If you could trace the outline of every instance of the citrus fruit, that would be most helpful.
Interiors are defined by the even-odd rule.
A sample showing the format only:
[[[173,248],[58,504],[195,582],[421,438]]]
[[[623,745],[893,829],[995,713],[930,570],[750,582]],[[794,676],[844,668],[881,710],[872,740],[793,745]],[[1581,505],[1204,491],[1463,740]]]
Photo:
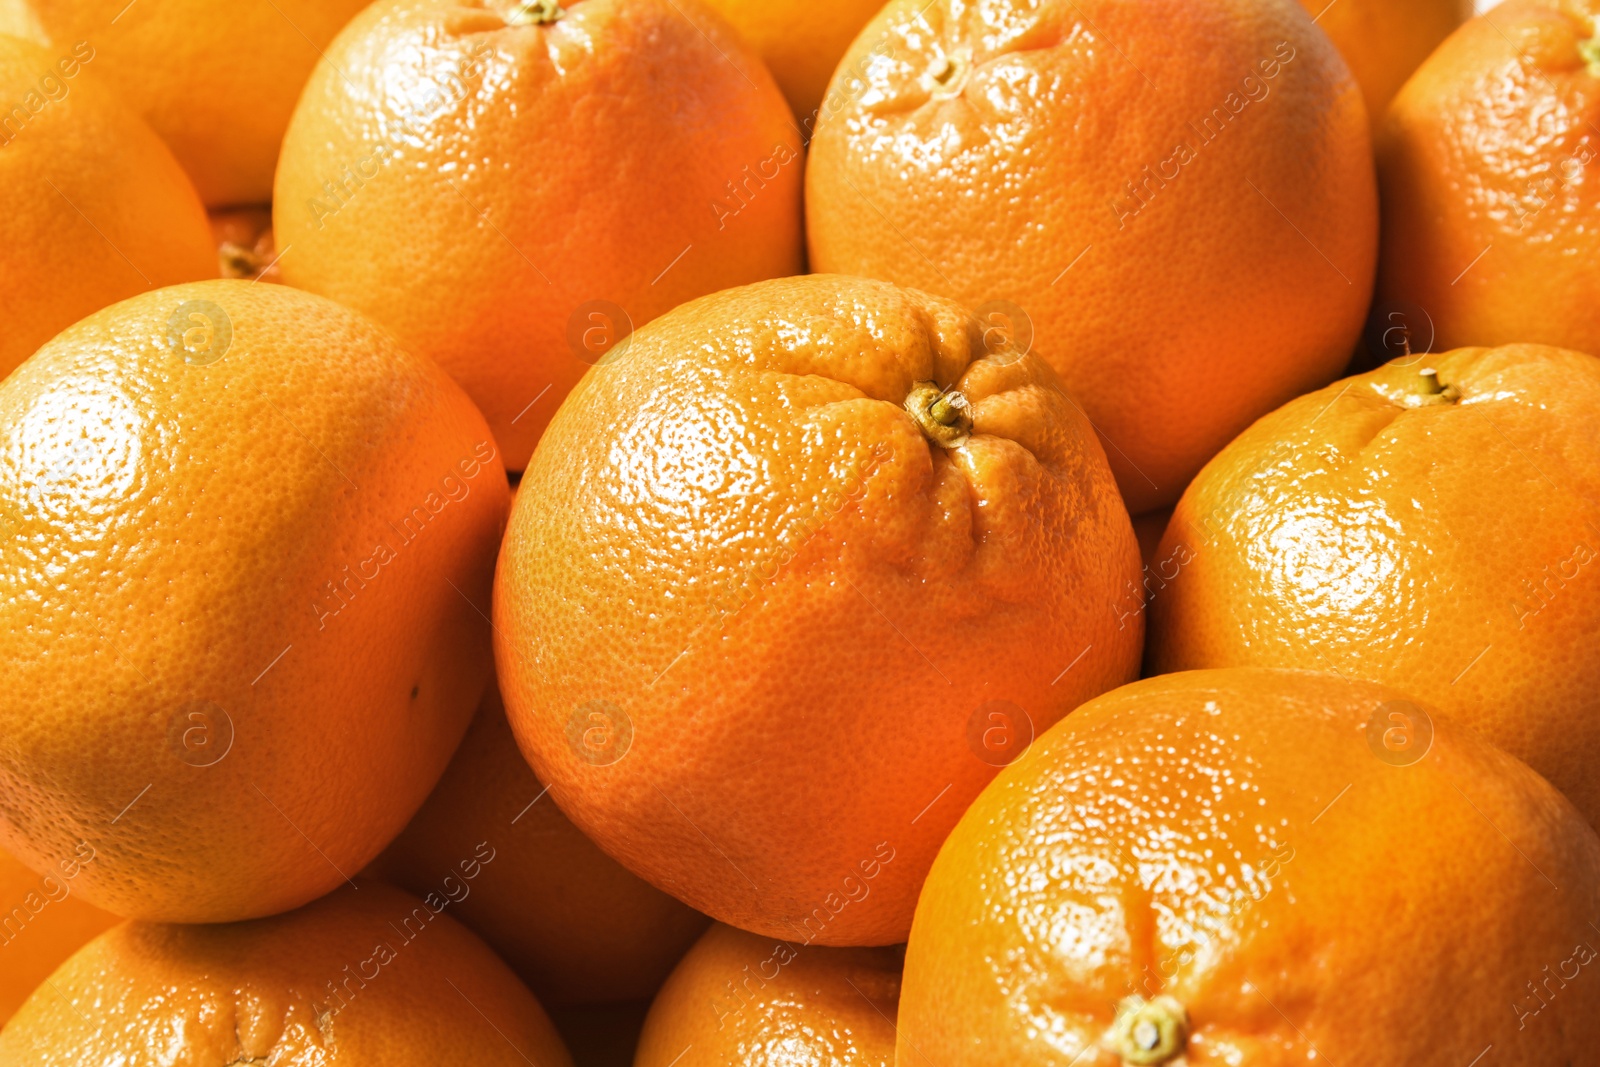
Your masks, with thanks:
[[[635,1067],[720,1067],[734,1063],[750,1067],[894,1067],[894,1029],[903,954],[899,948],[842,948],[806,947],[715,924],[684,957],[652,1004],[635,1059]]]
[[[801,269],[801,141],[780,93],[756,55],[716,16],[676,0],[592,0],[566,5],[491,0],[468,8],[449,0],[379,0],[340,34],[306,90],[287,135],[276,187],[274,221],[284,280],[367,312],[412,349],[440,361],[483,409],[511,469],[520,470],[562,398],[590,365],[606,358],[632,329],[693,296]]]
[[[52,51],[0,34],[0,99],[11,109],[0,116],[0,189],[5,197],[0,223],[0,379],[56,333],[102,307],[157,286],[217,276],[204,211],[190,183],[161,141],[133,113],[83,78],[90,47]]]
[[[1167,1064],[1468,1064],[1492,1047],[1492,1062],[1528,1067],[1585,1062],[1600,1037],[1600,983],[1586,981],[1600,941],[1591,924],[1600,906],[1600,841],[1566,801],[1530,769],[1389,688],[1310,672],[1238,669],[1175,674],[1137,682],[1075,710],[979,796],[946,842],[927,880],[907,947],[899,1017],[898,1062],[957,1067],[1025,1063],[1112,1067]]]
[[[1409,76],[1457,26],[1472,15],[1473,0],[1300,0],[1301,4],[1336,45],[1362,89],[1369,120],[1375,131],[1381,124],[1391,101]]]
[[[74,878],[73,893],[118,915],[167,921],[222,921],[280,912],[327,892],[375,856],[419,807],[463,734],[491,670],[487,615],[492,566],[508,503],[508,486],[489,431],[465,395],[433,363],[409,355],[373,324],[330,301],[280,286],[217,280],[157,290],[114,305],[65,330],[0,386],[0,695],[0,845],[41,873],[90,846],[97,856]]]
[[[0,1028],[47,975],[85,943],[118,921],[115,917],[81,901],[72,892],[73,882],[85,862],[93,862],[94,853],[90,850],[64,859],[60,865],[40,876],[0,850],[0,964]]]
[[[779,85],[808,137],[813,128],[838,62],[860,30],[882,6],[882,0],[707,0],[708,5],[722,15],[760,55]]]
[[[1600,4],[1509,0],[1463,26],[1421,66],[1397,96],[1376,142],[1385,223],[1377,293],[1382,307],[1421,309],[1439,351],[1461,346],[1542,343],[1595,353],[1600,351],[1600,283],[1583,265],[1600,253],[1600,199],[1594,179],[1600,134],[1600,39],[1594,19]]]
[[[950,0],[893,0],[860,35],[839,72],[860,70],[864,88],[821,116],[807,166],[807,227],[813,269],[880,278],[955,298],[986,317],[999,310],[1051,362],[1100,434],[1129,509],[1135,514],[1173,502],[1200,465],[1257,416],[1339,373],[1366,316],[1377,239],[1375,194],[1361,94],[1336,51],[1293,0],[1151,0],[1056,0],[957,5]],[[1173,42],[1205,42],[1176,53]]]
[[[1201,667],[1272,666],[1328,670],[1390,684],[1436,705],[1533,767],[1566,793],[1592,822],[1600,821],[1600,654],[1600,448],[1592,430],[1593,411],[1600,410],[1600,359],[1542,346],[1515,345],[1496,349],[1467,349],[1401,360],[1296,400],[1257,423],[1208,465],[1177,507],[1161,551],[1184,560],[1182,573],[1153,601],[1148,659],[1158,672]]]
[[[91,1064],[311,1064],[333,1067],[429,1067],[446,1062],[525,1067],[570,1067],[571,1059],[538,1002],[491,950],[453,919],[444,898],[416,899],[377,882],[342,888],[295,912],[252,921],[212,926],[125,922],[97,938],[61,966],[0,1033],[0,1065],[42,1067]]]
[[[344,23],[365,5],[365,0],[242,0],[222,6],[203,0],[162,0],[158,3],[130,3],[126,0],[12,0],[0,5],[0,32],[27,37],[62,55],[84,48],[84,76],[109,88],[144,117],[171,148],[206,203],[213,206],[266,202],[270,197],[279,147],[296,101],[321,52]]]
[[[627,867],[706,914],[769,937],[821,944],[890,944],[904,939],[920,883],[944,833],[998,768],[1077,702],[1136,676],[1141,646],[1137,545],[1097,440],[1044,361],[1009,346],[986,350],[981,325],[951,302],[865,279],[814,276],[757,283],[686,304],[634,334],[624,357],[593,370],[562,407],[524,476],[495,574],[496,671],[517,742],[572,822]]]
[[[432,891],[451,897],[453,915],[485,939],[547,1005],[627,1001],[652,997],[679,958],[706,927],[707,919],[629,873],[580,833],[558,809],[517,748],[497,691],[492,686],[436,790],[405,829],[368,871],[419,895]]]

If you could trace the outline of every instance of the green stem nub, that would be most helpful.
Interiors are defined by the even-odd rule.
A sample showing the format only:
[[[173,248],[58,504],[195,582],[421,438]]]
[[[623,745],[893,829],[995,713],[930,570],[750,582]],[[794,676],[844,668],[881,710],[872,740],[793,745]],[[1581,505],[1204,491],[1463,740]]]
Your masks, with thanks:
[[[1133,1067],[1152,1067],[1169,1062],[1184,1051],[1188,1039],[1189,1023],[1186,1008],[1174,998],[1163,994],[1148,1000],[1136,995],[1125,998],[1119,1005],[1108,1039],[1112,1051]]]
[[[507,25],[547,25],[560,19],[564,13],[557,0],[525,0],[506,17]]]
[[[1579,42],[1578,51],[1581,57],[1587,65],[1588,73],[1592,76],[1600,78],[1600,32],[1595,37]]]
[[[962,443],[970,435],[972,427],[971,406],[966,397],[955,389],[942,389],[934,381],[923,381],[914,384],[904,403],[904,408],[929,440],[946,448],[952,448]]]
[[[1418,372],[1422,382],[1421,393],[1427,403],[1452,403],[1459,398],[1460,392],[1457,386],[1440,382],[1436,368],[1423,368]]]

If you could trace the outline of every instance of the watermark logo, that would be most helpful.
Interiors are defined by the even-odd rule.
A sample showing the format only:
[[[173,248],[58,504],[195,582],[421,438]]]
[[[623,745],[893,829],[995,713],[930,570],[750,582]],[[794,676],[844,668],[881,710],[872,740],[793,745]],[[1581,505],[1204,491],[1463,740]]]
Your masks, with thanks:
[[[184,704],[168,720],[167,737],[169,748],[184,763],[197,767],[208,767],[216,765],[230,753],[235,737],[235,729],[231,717],[224,709],[211,701],[199,700]]]
[[[1028,354],[1031,350],[1035,339],[1034,328],[1031,318],[1020,306],[1005,300],[991,300],[977,307],[973,313],[982,328],[982,345],[984,353],[1003,363],[1015,362]]]
[[[629,315],[621,306],[606,300],[591,300],[580,305],[569,317],[566,330],[567,344],[576,358],[593,367],[617,362],[625,358],[631,347],[633,324]]]
[[[1005,767],[1019,759],[1031,745],[1035,735],[1035,728],[1030,716],[1023,708],[1008,700],[999,699],[986,702],[973,711],[967,722],[966,735],[968,746],[972,753],[985,763],[995,767]]]
[[[631,748],[633,737],[633,726],[627,713],[611,701],[593,700],[577,708],[569,718],[566,727],[566,737],[573,752],[582,760],[594,766],[609,766],[621,760]]]
[[[223,358],[231,346],[233,331],[231,319],[223,308],[210,300],[190,300],[182,303],[172,312],[167,322],[167,344],[174,352],[181,354],[186,364],[197,366],[208,366]]]
[[[1364,342],[1374,357],[1382,361],[1400,361],[1399,366],[1411,366],[1432,348],[1435,338],[1435,326],[1427,311],[1418,305],[1403,301],[1388,301],[1375,304],[1364,328]]]
[[[1368,746],[1379,759],[1392,766],[1403,767],[1413,765],[1425,757],[1431,748],[1434,732],[1430,716],[1421,708],[1407,701],[1386,701],[1375,710],[1366,723],[1365,734]]]

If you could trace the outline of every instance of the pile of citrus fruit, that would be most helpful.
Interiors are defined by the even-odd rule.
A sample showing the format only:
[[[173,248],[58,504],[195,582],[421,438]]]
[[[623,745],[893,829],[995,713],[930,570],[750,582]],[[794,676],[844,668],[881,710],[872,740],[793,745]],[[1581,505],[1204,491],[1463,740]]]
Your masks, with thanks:
[[[1600,0],[1178,0],[2,0],[0,50],[0,1067],[616,1067],[1279,1067],[1283,1065],[1600,1066]]]

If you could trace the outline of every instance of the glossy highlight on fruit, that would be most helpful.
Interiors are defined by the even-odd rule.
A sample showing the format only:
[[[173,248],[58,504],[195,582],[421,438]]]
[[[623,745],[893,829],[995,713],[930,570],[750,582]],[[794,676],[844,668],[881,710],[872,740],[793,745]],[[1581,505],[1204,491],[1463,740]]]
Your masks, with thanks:
[[[1171,504],[1203,463],[1260,414],[1335,377],[1349,357],[1367,310],[1377,246],[1377,208],[1367,123],[1359,89],[1336,50],[1293,0],[1047,0],[1041,3],[892,0],[861,34],[841,64],[832,89],[855,85],[842,107],[823,111],[807,162],[807,233],[812,269],[879,278],[956,299],[990,323],[1031,338],[1099,432],[1123,494],[1133,514]]]
[[[229,921],[294,908],[347,881],[407,823],[449,761],[491,672],[488,614],[492,564],[510,499],[506,478],[484,419],[451,380],[348,308],[281,286],[219,280],[155,291],[112,306],[59,335],[0,386],[0,586],[0,845],[41,873],[89,847],[96,857],[74,878],[73,893],[116,914],[167,921]]]
[[[690,302],[635,334],[626,358],[598,367],[567,400],[523,478],[495,578],[496,670],[517,741],[572,822],[631,870],[714,918],[771,937],[821,945],[883,945],[903,940],[922,878],[943,834],[992,775],[1073,705],[1135,676],[1141,649],[1138,547],[1097,440],[1043,359],[1006,346],[986,350],[981,325],[951,302],[861,278],[815,276],[760,283]]]
[[[729,1063],[751,1067],[894,1067],[895,1024],[903,953],[899,948],[832,948],[796,945],[714,924],[682,960],[650,1008],[634,1067],[722,1067]]]
[[[0,1066],[75,1067],[91,1063],[286,1064],[337,1067],[433,1067],[446,1062],[490,1067],[571,1067],[571,1059],[538,1002],[486,946],[452,918],[445,897],[415,898],[376,882],[345,886],[300,910],[249,922],[211,926],[126,922],[96,939],[60,967],[0,1034]]]
[[[1514,1067],[1584,1062],[1600,1037],[1600,983],[1588,982],[1600,939],[1591,925],[1600,903],[1600,841],[1568,802],[1531,770],[1398,690],[1314,672],[1234,669],[1179,673],[1146,679],[1095,699],[1067,716],[979,796],[944,845],[925,886],[907,947],[899,1013],[897,1062],[969,1067],[1038,1063],[1123,1067],[1129,1064],[1468,1063],[1486,1051]],[[1382,737],[1398,721],[1427,743],[1391,750]],[[1455,935],[1465,923],[1477,931],[1469,943]]]
[[[521,470],[562,399],[591,365],[615,356],[631,331],[688,299],[731,286],[801,271],[801,137],[776,85],[754,52],[720,19],[697,4],[671,0],[589,0],[563,5],[494,0],[464,6],[452,0],[382,0],[363,11],[339,37],[306,88],[285,140],[272,207],[284,281],[355,307],[393,332],[405,347],[439,361],[485,413],[510,470]]]
[[[1600,547],[1600,447],[1592,430],[1593,411],[1600,410],[1600,358],[1531,344],[1410,357],[1306,395],[1261,420],[1214,459],[1188,489],[1169,525],[1157,556],[1175,559],[1176,576],[1152,598],[1148,662],[1157,673],[1205,667],[1264,666],[1326,670],[1395,686],[1437,707],[1546,776],[1592,821],[1600,823],[1600,783],[1592,772],[1600,750]]]
[[[1600,201],[1595,177],[1600,164],[1600,63],[1596,63],[1597,3],[1508,0],[1463,26],[1428,59],[1400,92],[1376,141],[1384,210],[1384,232],[1377,293],[1380,307],[1412,308],[1439,352],[1463,346],[1540,343],[1600,354],[1600,280],[1583,265],[1600,256]]]

